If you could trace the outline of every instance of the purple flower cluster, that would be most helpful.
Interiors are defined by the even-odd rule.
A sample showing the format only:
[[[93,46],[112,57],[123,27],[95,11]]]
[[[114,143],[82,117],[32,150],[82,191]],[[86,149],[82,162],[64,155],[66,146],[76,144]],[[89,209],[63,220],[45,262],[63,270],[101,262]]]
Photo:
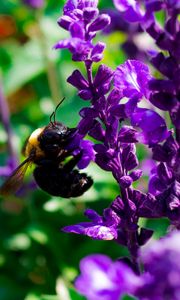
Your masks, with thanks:
[[[162,53],[156,53],[152,61],[153,65],[167,78],[157,79],[153,78],[147,66],[138,60],[128,60],[114,71],[104,64],[100,64],[96,73],[93,73],[93,64],[101,61],[105,45],[100,42],[93,44],[93,40],[98,30],[103,30],[110,22],[110,18],[105,14],[99,14],[97,7],[98,1],[86,0],[68,0],[64,7],[64,14],[58,21],[58,25],[70,33],[70,37],[57,43],[55,49],[67,48],[72,54],[72,60],[85,62],[86,76],[77,69],[66,80],[77,89],[80,98],[90,103],[89,107],[81,109],[80,114],[81,118],[72,142],[75,146],[77,141],[79,146],[85,149],[85,161],[80,163],[79,167],[84,168],[92,160],[103,170],[111,172],[119,187],[120,192],[108,208],[104,209],[102,216],[90,208],[85,211],[85,215],[90,221],[64,227],[64,231],[88,236],[94,239],[107,240],[114,240],[118,243],[127,247],[130,253],[132,270],[121,262],[113,263],[105,257],[91,257],[84,260],[81,266],[82,274],[77,281],[76,285],[79,290],[91,300],[105,299],[110,300],[118,299],[123,293],[133,293],[143,300],[152,299],[163,300],[163,294],[158,294],[158,291],[150,297],[146,292],[158,279],[156,271],[151,274],[148,262],[144,275],[139,276],[139,248],[151,238],[153,231],[138,225],[140,217],[153,218],[167,217],[175,228],[180,229],[180,174],[179,163],[180,159],[179,136],[179,79],[178,34],[179,22],[177,18],[179,7],[176,2],[168,1],[144,1],[144,10],[136,0],[114,0],[115,5],[127,22],[137,22],[156,40],[156,44],[162,49],[168,51],[167,57]],[[153,166],[150,175],[148,193],[144,193],[134,188],[133,183],[141,178],[142,174],[136,152],[136,143],[144,144],[152,152]],[[167,10],[167,19],[165,23],[165,30],[159,28],[153,13],[162,9]],[[159,114],[153,105],[159,108],[163,111],[168,110],[176,132],[168,129],[163,114]],[[94,139],[94,143],[89,147],[83,138],[88,135]],[[165,48],[163,42],[168,36],[167,45],[171,42],[171,48]],[[91,286],[87,292],[85,281]],[[172,72],[170,66],[171,62],[175,63]],[[98,281],[96,273],[103,280]],[[170,290],[169,294],[173,295],[174,291]],[[173,297],[166,299],[177,299]],[[169,267],[174,267],[173,263]]]
[[[180,119],[180,84],[179,86],[180,78],[180,65],[179,61],[180,49],[180,23],[178,17],[180,10],[180,5],[179,1],[172,1],[168,0],[164,1],[158,0],[153,1],[145,0],[141,3],[145,5],[143,11],[140,10],[138,1],[134,1],[114,0],[115,7],[123,14],[126,21],[139,23],[142,29],[146,31],[154,40],[160,51],[155,50],[151,52],[150,62],[161,73],[162,77],[159,79],[152,78],[149,83],[150,94],[149,99],[153,105],[164,111],[169,111],[172,122],[176,129],[178,141],[179,141]],[[163,26],[159,24],[155,17],[155,11],[164,11],[165,18]]]
[[[178,170],[176,170],[176,177],[168,172],[168,166],[172,169],[178,158],[178,146],[171,133],[166,126],[165,120],[154,110],[140,106],[141,100],[149,102],[151,95],[149,84],[152,80],[148,67],[139,61],[129,60],[117,68],[115,72],[105,65],[100,65],[94,77],[92,73],[92,64],[102,58],[104,48],[97,44],[93,46],[92,42],[97,30],[103,29],[109,22],[108,15],[98,15],[97,2],[87,1],[68,1],[64,8],[64,15],[58,20],[59,25],[70,32],[71,37],[58,43],[54,48],[68,48],[72,54],[73,59],[84,61],[87,73],[87,78],[78,70],[74,71],[67,81],[78,89],[78,95],[84,100],[91,102],[91,106],[80,111],[81,120],[78,126],[78,135],[82,138],[87,134],[98,141],[94,146],[95,156],[95,162],[103,169],[111,172],[119,185],[121,193],[104,213],[102,217],[91,211],[86,211],[86,215],[90,218],[91,222],[65,227],[65,231],[88,235],[96,239],[115,239],[129,248],[132,256],[136,255],[138,247],[146,242],[153,232],[142,228],[138,232],[138,219],[143,216],[150,217],[156,217],[169,216],[169,212],[166,206],[174,207],[172,202],[178,206],[176,199],[178,195],[176,180],[178,175]],[[138,163],[135,146],[137,142],[143,143],[152,148],[155,159],[161,163],[153,170],[149,186],[151,194],[144,194],[132,188],[132,183],[141,177],[142,171],[137,169]],[[157,147],[162,148],[171,141],[173,143],[176,153],[169,153],[168,164],[157,157]],[[165,188],[159,187],[161,193],[154,193],[155,185],[158,179]],[[163,167],[167,172],[163,179],[158,177]],[[94,53],[98,54],[99,59],[93,60]],[[80,26],[82,34],[77,36],[73,34],[79,32]],[[121,101],[126,97],[126,103]],[[138,6],[135,11],[139,13]],[[157,209],[153,209],[154,203]],[[89,16],[87,20],[87,11]]]
[[[92,40],[95,36],[97,31],[102,30],[110,23],[110,18],[108,15],[104,14],[99,15],[99,11],[97,8],[98,1],[96,0],[78,1],[68,0],[64,7],[64,14],[58,21],[59,26],[70,32],[71,38],[63,40],[59,42],[55,45],[55,49],[68,48],[72,55],[72,59],[76,61],[84,61],[88,59],[98,63],[102,58],[102,53],[104,49],[105,45],[99,42],[95,45],[92,44]]]
[[[180,255],[180,250],[178,246],[180,243],[180,233],[176,232],[168,237],[155,242],[150,246],[140,255],[141,261],[144,265],[144,273],[140,275],[135,274],[132,268],[125,263],[125,261],[121,260],[114,262],[104,255],[96,254],[88,256],[81,261],[80,266],[81,274],[76,280],[75,285],[78,291],[82,294],[86,296],[88,300],[98,300],[102,299],[111,300],[118,300],[125,294],[136,296],[140,300],[179,300],[180,296],[180,262],[178,258]]]
[[[180,155],[180,150],[179,146],[180,142],[180,127],[179,123],[180,117],[180,95],[179,76],[180,72],[179,53],[180,46],[179,41],[180,23],[178,17],[180,10],[180,5],[179,1],[142,1],[144,5],[143,13],[137,10],[137,2],[114,0],[115,7],[122,13],[123,12],[125,20],[138,23],[154,40],[160,51],[153,51],[150,58],[152,65],[162,74],[160,79],[151,78],[148,82],[148,92],[149,90],[148,100],[154,105],[163,111],[168,111],[175,129],[176,137],[174,139],[172,133],[162,145],[157,141],[152,147],[153,155],[153,159],[158,162],[157,166],[152,170],[149,185],[149,190],[156,198],[158,210],[158,215],[156,209],[156,214],[160,217],[164,215],[170,217],[171,222],[179,228],[179,209],[180,169],[179,165]],[[166,15],[163,26],[159,24],[155,17],[154,13],[158,11],[164,11]]]

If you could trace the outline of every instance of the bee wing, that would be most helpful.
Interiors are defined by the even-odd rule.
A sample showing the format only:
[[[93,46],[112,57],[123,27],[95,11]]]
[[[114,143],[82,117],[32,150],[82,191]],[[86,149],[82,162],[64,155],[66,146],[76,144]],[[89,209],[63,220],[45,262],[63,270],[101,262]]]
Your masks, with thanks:
[[[18,191],[21,186],[22,185],[25,174],[28,168],[32,163],[32,161],[30,157],[29,157],[20,164],[7,179],[1,187],[0,190],[0,195],[6,196],[7,195],[13,194],[17,191]]]

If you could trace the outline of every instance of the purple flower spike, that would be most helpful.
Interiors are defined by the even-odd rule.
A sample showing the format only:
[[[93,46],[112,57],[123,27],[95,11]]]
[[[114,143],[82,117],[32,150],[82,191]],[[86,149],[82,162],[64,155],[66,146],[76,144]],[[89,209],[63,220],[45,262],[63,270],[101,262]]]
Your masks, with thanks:
[[[147,99],[149,91],[148,88],[148,83],[151,77],[149,71],[148,67],[144,64],[137,60],[127,60],[124,64],[120,65],[116,70],[114,76],[114,83],[115,87],[122,91],[124,96],[126,97],[130,97],[131,98],[136,97],[139,99],[143,97],[144,95]]]
[[[170,131],[168,131],[164,120],[160,115],[155,112],[151,110],[141,108],[137,108],[135,112],[132,114],[131,118],[131,122],[132,126],[136,126],[141,127],[142,131],[139,135],[139,139],[142,143],[152,145],[162,141],[167,138],[170,134]]]
[[[128,60],[117,68],[115,72],[101,63],[95,71],[94,63],[100,62],[103,56],[105,44],[100,41],[93,43],[97,32],[104,29],[110,22],[110,17],[104,13],[100,14],[97,5],[99,0],[67,0],[64,9],[64,15],[59,19],[58,24],[69,32],[69,38],[59,42],[54,48],[67,48],[72,54],[72,59],[76,61],[83,61],[86,75],[76,69],[67,81],[77,89],[77,94],[84,100],[89,100],[89,106],[82,108],[79,114],[81,118],[77,128],[66,147],[69,152],[80,160],[77,164],[77,168],[85,168],[92,159],[103,170],[111,172],[119,187],[119,193],[109,207],[104,210],[102,216],[90,209],[86,210],[85,215],[90,221],[64,227],[64,231],[88,236],[93,239],[104,240],[112,240],[128,248],[131,261],[128,265],[140,276],[135,277],[134,273],[123,264],[113,263],[105,257],[100,258],[92,257],[85,259],[81,265],[82,273],[76,282],[77,289],[89,300],[120,300],[124,293],[131,293],[140,300],[180,300],[180,286],[176,275],[170,272],[171,278],[167,278],[167,289],[162,281],[163,267],[160,275],[156,268],[157,264],[150,269],[150,263],[145,260],[146,269],[142,276],[139,266],[139,248],[151,238],[153,231],[142,227],[138,218],[168,218],[173,226],[180,230],[180,172],[179,168],[180,158],[179,148],[180,134],[180,105],[179,101],[180,91],[180,70],[179,66],[180,48],[180,39],[179,6],[175,0],[113,0],[115,5],[119,12],[118,18],[124,18],[123,25],[127,34],[128,40],[124,43],[123,48],[132,60]],[[134,188],[134,182],[140,179],[142,172],[139,168],[139,162],[136,153],[136,143],[142,143],[148,145],[152,154],[151,167],[148,171],[149,181],[149,192],[145,193]],[[155,40],[156,49],[146,51],[138,48],[138,40],[135,35],[145,31]],[[174,131],[167,128],[164,118],[152,108],[152,104],[162,110],[168,111],[174,127]],[[147,55],[151,55],[151,63],[159,72],[155,79],[150,74],[148,66],[139,61],[134,59],[147,60]],[[155,12],[162,11],[164,17],[161,25],[156,19]],[[172,289],[173,284],[179,286],[175,295]],[[82,140],[88,136],[94,139],[94,144],[87,140]],[[144,191],[143,179],[137,185]],[[164,289],[163,293],[160,292],[159,283]],[[128,21],[138,23],[129,25]],[[165,260],[169,266],[171,262]],[[141,285],[136,284],[137,280]]]
[[[143,13],[140,9],[140,7],[137,1],[135,0],[113,0],[114,4],[118,11],[119,11],[124,15],[124,19],[130,22],[136,22],[141,21],[143,17]]]
[[[89,300],[119,300],[124,293],[132,293],[135,289],[140,283],[140,280],[128,266],[122,262],[112,262],[111,259],[104,255],[99,254],[95,254],[86,257],[81,261],[80,266],[81,274],[76,280],[75,285],[77,290],[82,294]]]
[[[72,57],[74,61],[86,61],[97,62],[101,60],[104,47],[104,43],[99,43],[93,47],[92,39],[96,36],[96,31],[102,30],[110,24],[110,18],[107,14],[103,14],[99,15],[99,11],[97,8],[98,1],[90,0],[68,0],[64,7],[64,14],[58,21],[59,26],[70,32],[70,38],[61,41],[57,43],[54,47],[56,49],[61,49],[66,48],[72,53]],[[81,97],[85,100],[89,99],[86,93],[84,91],[80,93],[84,96]]]

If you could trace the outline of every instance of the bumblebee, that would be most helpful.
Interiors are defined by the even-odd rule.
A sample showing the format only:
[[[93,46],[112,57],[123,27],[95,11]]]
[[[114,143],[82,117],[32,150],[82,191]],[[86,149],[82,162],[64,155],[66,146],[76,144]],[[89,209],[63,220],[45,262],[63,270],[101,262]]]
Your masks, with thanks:
[[[46,126],[35,130],[27,140],[22,152],[26,158],[15,170],[5,182],[0,189],[0,194],[5,195],[14,193],[21,187],[27,168],[33,163],[37,164],[33,172],[34,178],[38,186],[43,190],[53,196],[58,196],[66,198],[77,197],[81,195],[91,187],[93,183],[92,179],[84,173],[80,173],[75,167],[81,158],[82,154],[81,151],[77,156],[72,156],[70,152],[66,147],[77,131],[75,128],[69,128],[60,122],[56,122],[55,115],[57,109],[64,99],[58,104],[58,105],[50,117],[50,123]]]

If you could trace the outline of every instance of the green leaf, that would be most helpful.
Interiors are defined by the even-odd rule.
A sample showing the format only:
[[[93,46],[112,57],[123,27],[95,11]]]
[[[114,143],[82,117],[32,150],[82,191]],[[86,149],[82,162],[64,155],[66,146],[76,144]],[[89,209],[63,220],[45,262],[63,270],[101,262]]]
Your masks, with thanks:
[[[11,278],[10,273],[8,277],[0,275],[0,299],[3,300],[11,300],[20,299],[24,299],[23,294],[24,294],[23,287],[17,286],[15,282],[10,278],[10,276]]]
[[[28,293],[28,294],[25,298],[24,300],[40,300],[40,295],[35,292],[32,292]]]
[[[123,296],[121,299],[118,300],[138,300],[136,299],[138,298],[134,297],[128,295]]]
[[[4,87],[6,94],[9,94],[15,91],[20,88],[25,84],[41,73],[44,69],[44,62],[42,57],[41,52],[40,46],[39,46],[37,41],[31,41],[27,43],[26,43],[23,48],[16,45],[16,50],[12,57],[12,66],[5,72],[4,79]]]
[[[55,295],[43,295],[38,299],[41,300],[59,300],[59,296]]]
[[[25,250],[29,248],[31,244],[31,241],[27,235],[28,234],[22,233],[17,233],[17,234],[12,236],[6,240],[5,240],[4,244],[5,243],[6,248],[16,251],[19,250]]]
[[[47,244],[49,240],[48,233],[47,234],[46,229],[43,225],[37,224],[33,224],[27,228],[27,233],[28,231],[29,236],[37,242],[43,245],[43,244]]]
[[[76,290],[71,288],[70,290],[69,288],[70,297],[71,295],[71,300],[86,300],[86,298],[79,294],[78,293]]]

